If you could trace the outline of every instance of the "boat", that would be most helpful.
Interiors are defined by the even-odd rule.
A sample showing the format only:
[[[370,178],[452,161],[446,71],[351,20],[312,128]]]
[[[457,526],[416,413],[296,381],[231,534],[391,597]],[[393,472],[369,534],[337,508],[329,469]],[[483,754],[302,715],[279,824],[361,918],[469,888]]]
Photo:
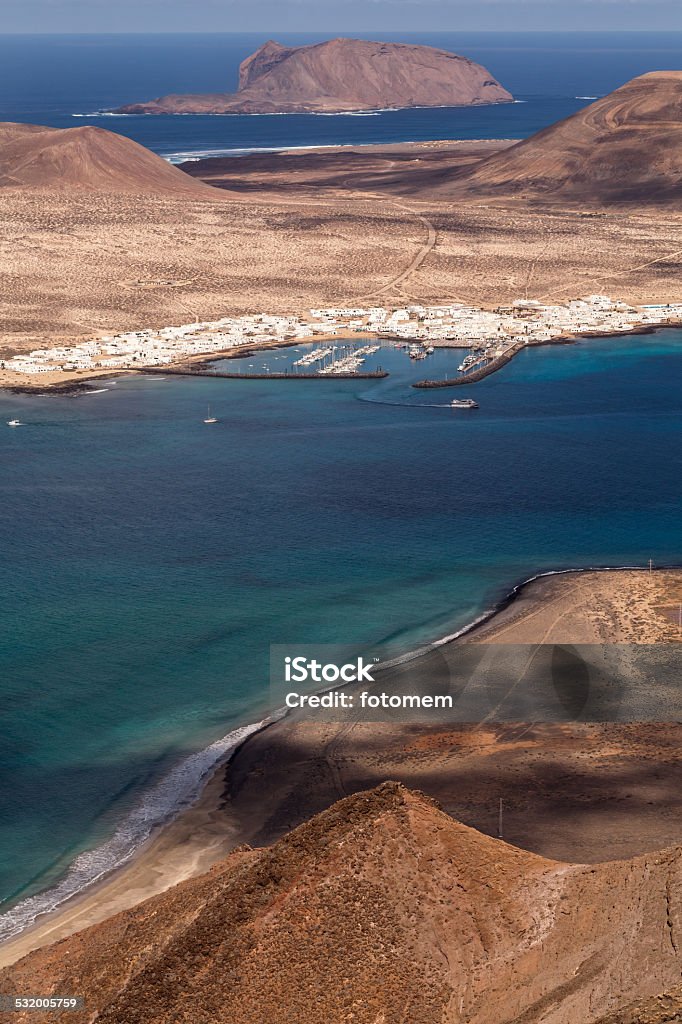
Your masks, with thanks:
[[[18,419],[13,419],[9,421],[7,421],[7,425],[11,427],[18,427],[24,424]]]
[[[207,417],[203,419],[204,424],[213,424],[218,422],[217,418],[211,415],[210,406],[208,406]]]
[[[475,400],[471,399],[453,399],[450,404],[451,408],[474,409],[480,408],[478,404]]]

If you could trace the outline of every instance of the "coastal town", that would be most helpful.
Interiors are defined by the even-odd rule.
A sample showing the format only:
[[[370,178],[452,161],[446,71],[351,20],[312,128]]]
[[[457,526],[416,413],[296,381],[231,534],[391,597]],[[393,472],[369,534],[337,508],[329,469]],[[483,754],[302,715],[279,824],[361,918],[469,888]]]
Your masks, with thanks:
[[[0,369],[21,375],[113,371],[165,366],[212,355],[235,355],[242,351],[320,341],[336,337],[382,340],[404,343],[412,358],[423,358],[437,347],[472,349],[472,355],[464,357],[460,370],[519,350],[526,345],[545,343],[584,336],[605,336],[682,323],[682,303],[634,306],[600,295],[594,295],[551,306],[536,300],[520,299],[490,311],[458,303],[429,306],[413,304],[398,308],[362,307],[312,309],[307,316],[259,314],[109,335],[70,345],[38,349],[1,361]],[[368,344],[361,353],[335,360],[333,346],[326,346],[324,352],[332,357],[324,365],[325,374],[346,373],[360,366],[361,356],[377,350]],[[303,367],[319,361],[319,349],[316,357],[304,356],[298,361]]]

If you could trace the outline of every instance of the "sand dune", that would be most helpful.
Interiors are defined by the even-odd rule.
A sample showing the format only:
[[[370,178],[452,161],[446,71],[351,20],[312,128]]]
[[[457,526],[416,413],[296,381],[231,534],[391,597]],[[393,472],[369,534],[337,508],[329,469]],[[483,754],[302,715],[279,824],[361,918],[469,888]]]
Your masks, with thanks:
[[[87,1010],[68,1019],[124,1024],[168,1024],[169,1020],[208,1024],[330,1024],[400,1024],[503,1024],[508,1023],[587,1024],[613,1009],[671,986],[679,980],[682,879],[679,850],[594,866],[567,865],[537,857],[475,832],[444,815],[430,799],[388,782],[372,791],[348,797],[266,850],[239,850],[202,876],[28,957],[0,974],[2,992],[80,993],[86,996]]]
[[[514,194],[526,197],[574,199],[593,203],[642,202],[649,203],[679,201],[682,196],[682,71],[646,73],[574,115],[541,131],[505,152],[491,157],[440,188],[441,194]]]
[[[65,190],[80,189],[196,197],[206,199],[221,199],[210,187],[193,181],[166,161],[130,139],[94,126],[60,129],[24,124],[0,123],[0,187],[43,188]]]

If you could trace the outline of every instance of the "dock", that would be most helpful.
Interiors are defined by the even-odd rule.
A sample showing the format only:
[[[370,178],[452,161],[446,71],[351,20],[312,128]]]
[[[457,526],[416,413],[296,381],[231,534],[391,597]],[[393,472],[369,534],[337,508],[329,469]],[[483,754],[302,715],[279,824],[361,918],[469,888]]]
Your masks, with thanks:
[[[521,345],[514,346],[477,369],[454,378],[446,378],[439,380],[423,380],[410,385],[415,388],[432,389],[466,385],[477,382],[494,373],[510,362],[514,356],[525,346]]]
[[[171,375],[244,380],[344,380],[381,379],[389,376],[388,372],[380,368],[374,371],[346,371],[337,373],[323,372],[302,372],[297,373],[281,372],[249,373],[229,372],[209,370],[191,367],[149,367],[139,369],[140,373],[153,375],[154,374],[165,376]]]

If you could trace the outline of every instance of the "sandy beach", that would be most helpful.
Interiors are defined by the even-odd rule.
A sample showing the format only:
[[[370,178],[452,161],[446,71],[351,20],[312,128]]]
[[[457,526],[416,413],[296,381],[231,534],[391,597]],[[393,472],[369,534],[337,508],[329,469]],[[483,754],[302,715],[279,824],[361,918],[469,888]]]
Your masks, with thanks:
[[[240,844],[266,845],[338,798],[393,778],[434,795],[451,815],[485,832],[496,834],[499,799],[504,799],[508,842],[561,860],[596,861],[662,847],[680,839],[682,768],[677,753],[682,737],[682,725],[674,723],[470,722],[454,724],[419,722],[311,721],[297,712],[250,737],[228,763],[214,773],[197,803],[151,839],[128,864],[0,947],[0,966],[10,964],[30,951],[102,920],[211,867]],[[682,570],[622,570],[545,576],[521,587],[495,614],[466,635],[410,663],[422,673],[421,687],[427,688],[443,671],[443,656],[457,658],[490,645],[566,645],[663,644],[681,639],[674,613],[682,600]],[[400,685],[400,670],[393,680],[393,689]],[[412,668],[405,678],[414,686]]]
[[[224,767],[215,772],[196,803],[159,832],[138,851],[133,860],[100,882],[88,888],[83,894],[68,901],[54,912],[39,919],[36,924],[17,937],[0,946],[0,967],[14,962],[32,949],[53,942],[132,906],[186,879],[203,873],[242,842],[239,833],[224,809]]]

